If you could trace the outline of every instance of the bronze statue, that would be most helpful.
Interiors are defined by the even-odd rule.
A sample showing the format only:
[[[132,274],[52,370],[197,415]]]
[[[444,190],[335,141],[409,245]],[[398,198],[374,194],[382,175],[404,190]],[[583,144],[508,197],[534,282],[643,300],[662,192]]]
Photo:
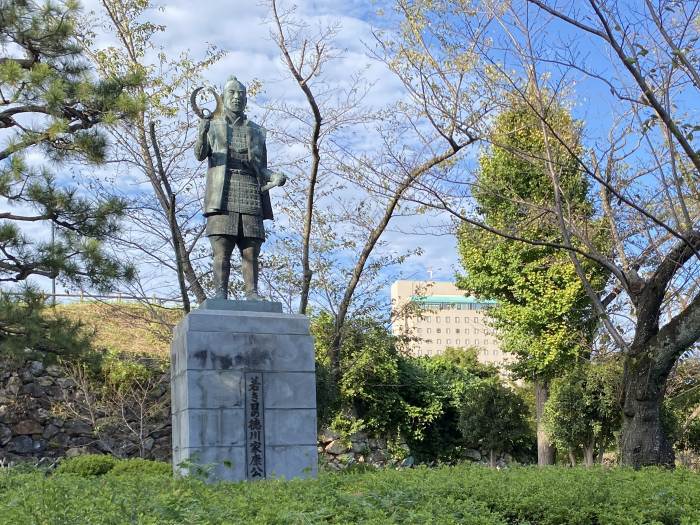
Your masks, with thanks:
[[[247,100],[245,86],[233,76],[225,84],[223,98],[209,88],[216,98],[216,109],[212,112],[201,111],[196,103],[197,93],[204,88],[197,88],[192,94],[191,100],[193,109],[200,119],[197,139],[194,146],[195,157],[201,162],[208,157],[204,210],[204,215],[207,219],[206,232],[212,246],[215,298],[225,300],[228,296],[228,285],[230,273],[230,258],[234,247],[238,246],[241,256],[245,294],[247,300],[263,300],[258,294],[258,262],[261,244],[265,241],[264,219],[274,219],[268,191],[273,187],[283,185],[286,181],[286,176],[267,170],[267,158],[264,128],[247,119],[244,112]]]

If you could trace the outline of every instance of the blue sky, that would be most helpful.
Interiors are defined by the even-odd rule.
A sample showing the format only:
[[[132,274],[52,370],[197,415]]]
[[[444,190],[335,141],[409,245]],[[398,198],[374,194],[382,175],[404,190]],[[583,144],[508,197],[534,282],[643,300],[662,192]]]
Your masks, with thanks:
[[[278,49],[270,36],[270,13],[258,0],[214,1],[198,2],[174,0],[149,13],[153,23],[165,25],[167,29],[157,35],[157,45],[172,57],[186,50],[195,58],[203,58],[207,44],[213,44],[227,52],[223,59],[214,65],[206,75],[207,80],[221,86],[232,73],[245,82],[256,79],[262,82],[263,90],[257,101],[261,104],[283,97],[301,103],[303,95],[292,81],[283,63]],[[337,22],[339,29],[334,43],[343,53],[343,57],[330,63],[327,72],[341,86],[352,73],[361,71],[374,85],[367,102],[374,107],[380,107],[403,96],[401,85],[383,66],[367,57],[367,45],[372,43],[372,23],[383,22],[374,16],[376,7],[373,2],[356,0],[346,1],[320,1],[303,0],[295,2],[297,15],[304,17],[311,28]],[[421,245],[423,255],[411,257],[399,270],[403,278],[427,279],[430,271],[434,279],[452,280],[457,266],[455,241],[451,235],[407,235],[406,233],[422,226],[425,220],[397,219],[383,237],[393,251],[402,252]],[[49,238],[48,225],[30,225],[28,234],[37,238]],[[98,0],[83,1],[84,12],[89,16],[91,11],[100,11],[101,5]],[[96,27],[98,46],[108,46],[112,41]],[[261,111],[252,100],[248,111],[254,119],[259,119]],[[60,168],[62,178],[70,183],[71,166]],[[130,179],[122,175],[119,179],[125,191],[129,191]],[[35,283],[45,287],[50,286],[46,280],[36,279]],[[282,0],[279,7],[291,6],[290,2]],[[176,288],[177,284],[173,274],[171,287]],[[274,164],[276,151],[269,154]],[[277,151],[278,157],[285,154],[281,151]]]
[[[262,81],[264,92],[251,103],[250,114],[255,119],[261,118],[260,104],[284,97],[293,102],[303,102],[303,96],[288,74],[275,44],[270,37],[269,10],[258,0],[209,0],[202,2],[176,0],[165,3],[161,10],[153,10],[151,20],[167,27],[166,31],[157,35],[158,43],[166,53],[173,55],[188,50],[194,58],[202,57],[209,43],[227,51],[226,56],[211,68],[206,76],[214,85],[222,85],[227,77],[233,73],[246,82],[256,79]],[[377,18],[374,14],[383,2],[363,0],[301,0],[294,2],[298,15],[304,17],[311,28],[333,21],[338,21],[339,31],[334,44],[343,51],[343,58],[330,63],[327,72],[339,86],[354,72],[361,71],[375,84],[368,99],[377,108],[405,96],[397,79],[382,66],[367,57],[367,46],[372,44],[372,24],[387,24],[387,18]],[[411,257],[402,268],[405,278],[426,279],[430,268],[435,279],[450,280],[458,268],[454,237],[447,235],[409,235],[405,234],[423,225],[423,220],[402,219],[395,222],[384,237],[399,253],[417,245],[423,248],[423,255]],[[574,72],[567,83],[574,115],[585,123],[588,146],[593,146],[599,140],[606,141],[605,133],[618,108],[603,82]],[[554,24],[537,36],[561,45],[562,50],[579,50],[581,60],[600,70],[606,79],[620,73],[623,79],[626,72],[616,71],[609,66],[600,44],[579,32]],[[85,12],[100,8],[97,0],[84,1]],[[271,162],[282,161],[285,151],[270,151]],[[475,148],[467,153],[469,160],[466,165],[472,167],[479,150]],[[98,35],[98,44],[108,45],[111,41],[104,35]],[[280,6],[290,6],[291,2],[280,0]],[[541,65],[540,74],[550,68],[546,65]],[[46,229],[34,233],[48,235]]]

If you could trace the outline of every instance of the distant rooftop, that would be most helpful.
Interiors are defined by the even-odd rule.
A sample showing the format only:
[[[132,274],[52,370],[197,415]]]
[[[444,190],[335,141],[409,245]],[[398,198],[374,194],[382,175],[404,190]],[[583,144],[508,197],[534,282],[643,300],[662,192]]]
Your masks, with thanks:
[[[496,300],[481,300],[472,296],[448,295],[411,295],[411,301],[422,304],[496,304]]]

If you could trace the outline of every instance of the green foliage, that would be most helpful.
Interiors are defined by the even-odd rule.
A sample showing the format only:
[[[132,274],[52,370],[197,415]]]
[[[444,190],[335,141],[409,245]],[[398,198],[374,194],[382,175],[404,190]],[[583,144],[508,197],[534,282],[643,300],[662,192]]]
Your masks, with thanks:
[[[481,525],[531,524],[546,525],[639,525],[646,524],[689,525],[700,522],[700,477],[686,470],[645,469],[638,471],[625,469],[531,468],[490,469],[460,465],[435,469],[386,470],[351,474],[321,474],[318,480],[282,482],[230,483],[208,484],[201,481],[154,474],[108,475],[98,479],[73,476],[46,476],[43,472],[23,473],[8,469],[0,470],[0,505],[3,523],[22,525],[41,523],[63,524],[120,525],[124,523],[156,524],[160,525],[246,523],[298,524],[305,523],[419,524],[423,523]]]
[[[92,286],[102,291],[110,288],[114,282],[133,278],[134,270],[131,265],[119,263],[102,248],[101,241],[115,233],[126,206],[122,200],[115,198],[97,199],[76,188],[57,181],[52,169],[25,161],[27,155],[42,153],[53,163],[74,159],[95,163],[105,161],[107,142],[99,127],[108,115],[110,120],[133,117],[142,106],[126,94],[126,90],[139,84],[140,78],[132,74],[96,79],[84,61],[76,27],[80,14],[77,2],[41,2],[27,1],[0,1],[0,46],[3,50],[0,62],[0,85],[3,101],[3,117],[6,139],[0,150],[0,197],[24,210],[6,214],[0,222],[0,281],[22,282],[32,275],[60,278],[79,286]],[[50,242],[29,237],[20,225],[50,221],[55,228],[55,240]]]
[[[341,401],[340,392],[332,377],[330,363],[328,357],[328,349],[331,342],[333,324],[332,317],[327,312],[323,312],[311,320],[310,331],[314,338],[316,372],[317,420],[319,429],[329,426],[341,408]]]
[[[524,401],[517,393],[502,384],[498,377],[490,377],[473,382],[465,393],[460,409],[459,427],[466,442],[470,447],[495,453],[521,453],[532,447],[534,435],[528,421],[528,411]]]
[[[327,379],[330,375],[327,350],[333,328],[331,315],[321,313],[311,324],[316,343],[317,368],[319,372],[317,394],[321,426],[330,425],[336,430],[346,435],[362,431],[396,440],[400,437],[406,440],[412,453],[418,461],[455,461],[461,458],[467,446],[458,425],[463,404],[467,398],[473,383],[488,379],[498,382],[496,368],[478,363],[476,350],[450,349],[443,356],[414,358],[400,354],[396,348],[395,341],[384,326],[370,319],[351,319],[346,324],[346,335],[343,340],[342,357],[343,376],[338,390],[331,390]],[[511,409],[519,411],[522,401],[518,401]],[[504,403],[518,399],[518,395],[511,395]],[[495,422],[487,422],[485,428],[491,429]]]
[[[612,444],[615,431],[619,430],[621,417],[619,405],[622,385],[622,367],[617,359],[581,365],[551,383],[550,396],[545,406],[544,420],[549,436],[560,449],[577,451],[587,447],[595,452]]]
[[[460,348],[462,347],[447,347],[443,353],[435,359],[439,361],[444,361],[455,365],[460,368],[465,369],[476,376],[482,378],[493,377],[498,374],[498,370],[496,366],[492,364],[486,364],[479,362],[478,357],[479,349],[476,347]]]
[[[488,312],[502,341],[502,349],[519,357],[513,370],[521,377],[547,380],[589,354],[594,320],[591,303],[567,253],[548,246],[534,245],[505,238],[468,224],[462,224],[458,234],[458,248],[465,274],[458,279],[458,286],[480,297],[497,300],[498,304]],[[482,220],[489,226],[520,238],[562,244],[562,238],[554,215],[543,211],[554,207],[554,187],[545,162],[549,154],[559,178],[561,194],[571,221],[584,221],[590,228],[592,211],[587,184],[572,154],[557,141],[550,141],[550,150],[546,151],[540,119],[527,104],[514,98],[509,107],[497,117],[492,137],[492,146],[481,159],[481,167],[473,193]],[[553,104],[547,117],[573,153],[581,153],[579,125],[573,121],[566,110]],[[585,260],[582,267],[595,289],[601,289],[607,280],[607,272]],[[604,252],[604,239],[598,247]]]
[[[676,448],[682,451],[700,454],[700,358],[696,356],[690,356],[678,363],[669,382],[667,398],[662,408],[662,415],[664,419],[664,425],[674,442]]]
[[[325,312],[315,318],[312,324],[312,332],[316,341],[316,353],[318,366],[321,370],[318,394],[320,413],[332,417],[332,425],[338,430],[348,433],[361,430],[388,436],[396,435],[405,420],[407,407],[401,397],[400,364],[402,357],[398,354],[393,339],[384,326],[369,318],[347,320],[341,349],[343,375],[340,384],[336,387],[331,386],[328,356],[333,330],[333,318]],[[346,417],[348,410],[357,417]]]
[[[408,444],[417,461],[454,461],[460,457],[462,437],[457,427],[459,407],[462,395],[469,383],[475,379],[475,375],[446,359],[422,357],[424,358],[407,358],[401,362],[401,373],[402,395],[407,409],[406,418],[401,427]]]
[[[172,467],[170,463],[147,460],[139,458],[125,459],[118,459],[111,455],[89,454],[66,459],[60,463],[55,472],[57,474],[71,474],[86,478],[105,475],[116,476],[149,476],[172,477]]]
[[[481,169],[473,193],[482,213],[490,225],[497,227],[517,226],[519,233],[556,234],[558,229],[555,222],[542,216],[542,211],[534,206],[551,207],[554,200],[554,187],[547,171],[548,152],[559,174],[562,196],[577,211],[590,215],[590,205],[587,200],[588,185],[585,177],[580,174],[577,161],[572,154],[581,154],[579,123],[575,122],[565,108],[552,103],[543,116],[555,129],[561,140],[568,145],[568,149],[557,140],[550,140],[546,143],[539,115],[519,96],[512,96],[509,107],[498,115],[491,137],[492,148],[481,158]]]
[[[141,458],[133,458],[131,459],[119,460],[109,472],[109,476],[145,476],[149,475],[165,477],[171,477],[173,472],[172,465],[167,462],[146,460]]]
[[[684,433],[680,445],[686,450],[690,450],[700,455],[700,417],[696,417],[689,421],[684,428]]]
[[[68,358],[79,358],[91,362],[94,355],[89,335],[82,329],[80,324],[48,312],[44,296],[32,288],[25,288],[21,296],[16,296],[0,291],[0,357],[12,359],[25,359],[29,357],[44,358],[50,361],[55,361],[57,357]]]
[[[91,477],[103,475],[112,470],[118,462],[118,459],[110,455],[89,454],[66,459],[61,462],[56,470],[56,474],[72,474],[84,477]]]
[[[108,351],[103,359],[100,374],[100,382],[107,390],[123,393],[132,389],[138,384],[142,384],[152,378],[157,374],[162,373],[162,367],[149,366],[141,359],[136,356],[132,356],[112,351]]]

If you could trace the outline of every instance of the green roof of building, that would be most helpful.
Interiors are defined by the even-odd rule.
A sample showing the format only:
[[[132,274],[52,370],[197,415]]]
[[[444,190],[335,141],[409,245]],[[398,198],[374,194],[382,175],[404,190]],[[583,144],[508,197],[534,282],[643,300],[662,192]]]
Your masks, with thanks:
[[[417,295],[411,296],[411,301],[419,303],[453,304],[496,304],[496,300],[481,300],[471,296],[438,295],[431,295],[427,296]]]

